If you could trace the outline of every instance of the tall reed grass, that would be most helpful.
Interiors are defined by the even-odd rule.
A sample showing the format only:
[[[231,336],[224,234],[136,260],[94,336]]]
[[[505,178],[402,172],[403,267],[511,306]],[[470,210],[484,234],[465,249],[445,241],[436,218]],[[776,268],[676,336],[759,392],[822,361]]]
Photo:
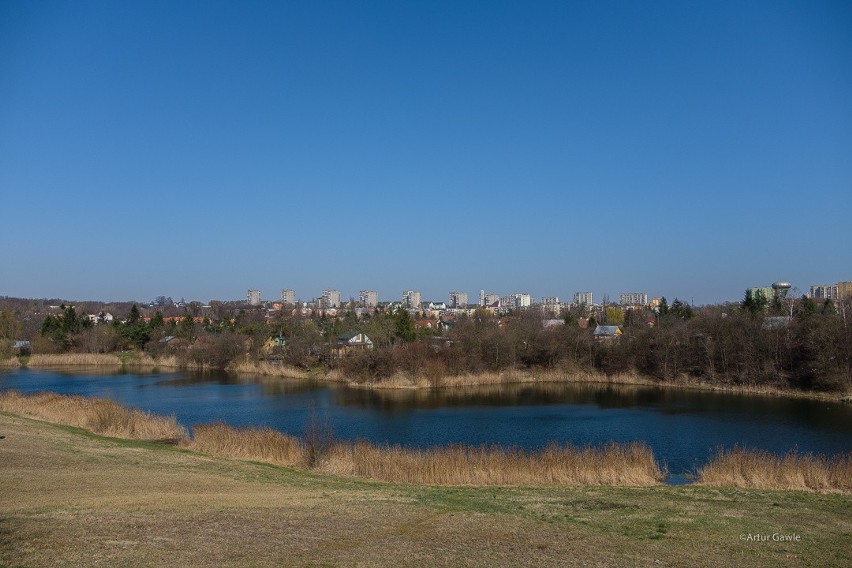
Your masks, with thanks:
[[[184,447],[218,456],[242,458],[288,466],[305,467],[309,465],[325,473],[359,477],[397,483],[440,485],[592,485],[639,486],[656,484],[664,480],[664,473],[657,464],[649,447],[643,444],[611,444],[598,448],[553,445],[540,452],[527,452],[518,449],[484,448],[458,446],[425,450],[408,449],[397,446],[376,446],[366,442],[346,443],[337,442],[320,448],[317,441],[308,436],[303,440],[267,429],[245,428],[236,429],[224,424],[214,424],[193,427],[193,440],[185,442]]]
[[[231,361],[226,370],[236,373],[251,374],[285,378],[308,379],[310,374],[306,371],[292,366],[281,364],[272,364],[265,361],[255,361],[243,359]]]
[[[7,391],[0,394],[0,410],[31,417],[55,423],[78,427],[100,434],[118,438],[177,442],[186,438],[188,434],[185,428],[178,424],[174,416],[158,416],[135,409],[127,408],[111,400],[45,393],[25,394],[15,391]]]
[[[16,357],[11,357],[7,359],[0,359],[0,368],[19,368],[21,365],[19,359]]]
[[[57,354],[33,354],[29,359],[27,366],[31,368],[44,368],[74,366],[88,366],[92,367],[105,366],[121,367],[122,361],[116,354],[102,353],[59,353]]]
[[[610,444],[600,447],[551,446],[539,452],[528,452],[518,449],[455,446],[422,450],[402,448],[398,446],[380,447],[360,441],[353,444],[339,444],[333,447],[321,468],[329,473],[351,475],[392,482],[437,485],[593,485],[636,486],[653,485],[662,481],[665,475],[656,462],[650,448],[643,444]]]
[[[232,457],[287,466],[303,467],[306,463],[304,444],[297,438],[286,435],[270,428],[234,428],[223,423],[197,425],[192,428],[193,436],[191,440],[187,439],[183,441],[182,446],[192,450],[223,457]]]
[[[750,450],[737,447],[730,450],[720,450],[714,458],[699,471],[698,483],[703,485],[765,489],[778,489],[845,493],[852,492],[852,452],[829,458],[821,455],[801,454],[795,451],[780,456],[761,450]]]

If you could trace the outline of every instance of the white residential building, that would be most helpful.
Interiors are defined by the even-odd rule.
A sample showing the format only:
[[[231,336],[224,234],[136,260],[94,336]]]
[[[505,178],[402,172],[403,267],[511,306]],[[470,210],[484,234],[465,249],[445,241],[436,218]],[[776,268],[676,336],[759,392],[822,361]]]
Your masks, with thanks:
[[[811,285],[809,297],[816,300],[829,300],[837,302],[839,295],[839,290],[837,285],[823,284],[825,285]]]
[[[335,308],[340,307],[340,290],[326,289],[322,291],[320,302],[322,307],[327,308]]]
[[[543,305],[547,306],[554,305],[560,305],[560,302],[558,297],[542,297],[540,300],[540,304]]]
[[[291,289],[281,289],[281,302],[285,304],[295,305],[296,302],[295,291]]]
[[[378,295],[377,291],[367,290],[361,290],[359,294],[359,300],[361,304],[365,307],[370,308],[375,308],[378,304]]]
[[[449,293],[449,308],[463,308],[467,306],[468,302],[468,294],[465,292],[454,291]]]
[[[576,305],[583,305],[590,306],[594,305],[593,297],[593,293],[589,291],[590,292],[575,292],[574,297],[573,303]]]
[[[521,308],[530,307],[532,303],[532,299],[530,295],[526,293],[515,293],[508,296],[500,297],[499,299],[501,308]]]
[[[646,306],[648,303],[648,294],[644,292],[632,292],[630,293],[620,293],[620,302],[619,302],[622,307],[637,307]]]
[[[247,293],[247,302],[249,305],[256,306],[261,304],[261,291],[254,289],[249,289]]]
[[[421,304],[421,295],[419,291],[409,290],[402,292],[402,301],[403,307],[408,308],[420,308]]]

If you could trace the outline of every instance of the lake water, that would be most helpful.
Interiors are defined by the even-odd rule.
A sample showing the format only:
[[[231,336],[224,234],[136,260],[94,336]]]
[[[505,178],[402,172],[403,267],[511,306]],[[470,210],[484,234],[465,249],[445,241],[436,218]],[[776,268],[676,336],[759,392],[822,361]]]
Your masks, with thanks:
[[[94,372],[61,372],[25,369],[0,372],[0,390],[15,389],[25,392],[46,391],[104,397],[155,413],[175,415],[184,426],[221,420],[233,425],[269,426],[288,434],[301,435],[312,418],[328,424],[337,438],[351,440],[363,438],[379,444],[425,447],[453,444],[518,446],[528,449],[542,448],[552,441],[580,445],[641,440],[651,445],[657,458],[676,476],[690,473],[705,462],[717,448],[737,445],[783,453],[793,450],[830,455],[852,451],[852,405],[818,400],[626,386],[590,385],[516,385],[435,391],[379,391],[258,377],[253,380],[217,373],[98,374]]]

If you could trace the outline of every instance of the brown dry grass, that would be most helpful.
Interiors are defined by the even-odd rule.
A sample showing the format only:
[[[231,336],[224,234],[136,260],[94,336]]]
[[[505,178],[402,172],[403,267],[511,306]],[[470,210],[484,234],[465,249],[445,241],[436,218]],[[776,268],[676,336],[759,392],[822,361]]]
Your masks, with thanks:
[[[119,367],[123,364],[121,360],[117,355],[113,354],[79,353],[62,353],[58,354],[33,354],[26,365],[31,368],[44,368],[74,366],[89,366],[93,367],[106,366],[112,366]]]
[[[594,372],[575,370],[552,370],[548,371],[510,370],[495,372],[466,373],[457,375],[428,376],[424,374],[413,374],[401,371],[380,380],[357,381],[349,378],[336,368],[317,378],[325,381],[346,383],[350,386],[383,389],[407,389],[452,388],[476,386],[492,386],[514,384],[547,384],[560,383],[564,384],[587,383],[596,383],[651,386],[659,383],[653,379],[634,373],[624,373],[609,375]]]
[[[655,461],[652,451],[644,444],[611,444],[598,448],[593,447],[553,446],[539,452],[526,452],[518,449],[482,448],[458,446],[425,450],[408,449],[397,446],[378,447],[366,442],[325,444],[328,440],[301,440],[269,429],[233,428],[224,424],[194,426],[194,439],[183,444],[189,449],[219,456],[232,457],[305,468],[309,465],[325,473],[366,478],[396,483],[439,485],[583,485],[644,486],[657,484],[664,479],[664,474]]]
[[[351,475],[397,483],[437,485],[566,485],[648,486],[657,484],[664,479],[664,474],[656,463],[651,450],[644,444],[611,444],[601,447],[552,446],[539,452],[527,452],[519,449],[483,448],[458,446],[420,450],[395,447],[377,447],[365,442],[351,444],[339,444],[334,446],[321,464],[321,469],[326,472],[341,475]]]
[[[19,368],[21,365],[19,359],[16,357],[12,357],[7,359],[0,359],[0,368]]]
[[[184,441],[183,446],[192,450],[218,456],[232,457],[288,466],[305,466],[303,445],[297,438],[283,434],[270,428],[234,428],[222,423],[199,425],[193,427],[193,439]]]
[[[292,366],[272,364],[264,361],[249,361],[242,359],[233,362],[226,367],[228,371],[237,373],[300,379],[305,379],[309,378],[309,372]]]
[[[153,415],[136,409],[129,409],[113,401],[104,399],[75,396],[66,396],[50,393],[22,394],[16,391],[6,391],[0,395],[0,411],[8,412],[36,418],[50,422],[83,428],[92,432],[117,438],[164,441],[177,441],[187,437],[187,430],[178,424],[174,416],[169,417]]]
[[[721,450],[714,459],[700,470],[698,483],[703,485],[763,489],[774,489],[848,493],[852,492],[852,453],[829,458],[793,452],[780,456],[761,450],[748,450],[740,448],[729,450]]]

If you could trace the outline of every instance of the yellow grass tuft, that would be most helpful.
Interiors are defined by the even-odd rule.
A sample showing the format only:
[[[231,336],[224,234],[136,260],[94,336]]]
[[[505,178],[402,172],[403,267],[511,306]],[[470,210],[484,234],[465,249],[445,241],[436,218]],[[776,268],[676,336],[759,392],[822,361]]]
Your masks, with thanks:
[[[737,487],[761,489],[792,490],[847,493],[852,492],[852,453],[828,458],[821,455],[799,454],[795,451],[780,456],[761,450],[748,450],[740,448],[729,450],[721,450],[714,459],[700,470],[698,483],[703,485]]]
[[[179,425],[174,416],[167,417],[150,414],[137,409],[129,409],[111,400],[76,396],[66,396],[53,393],[38,393],[26,395],[16,391],[6,391],[0,395],[0,410],[65,425],[83,428],[95,433],[118,438],[175,442],[187,438],[187,430]]]

